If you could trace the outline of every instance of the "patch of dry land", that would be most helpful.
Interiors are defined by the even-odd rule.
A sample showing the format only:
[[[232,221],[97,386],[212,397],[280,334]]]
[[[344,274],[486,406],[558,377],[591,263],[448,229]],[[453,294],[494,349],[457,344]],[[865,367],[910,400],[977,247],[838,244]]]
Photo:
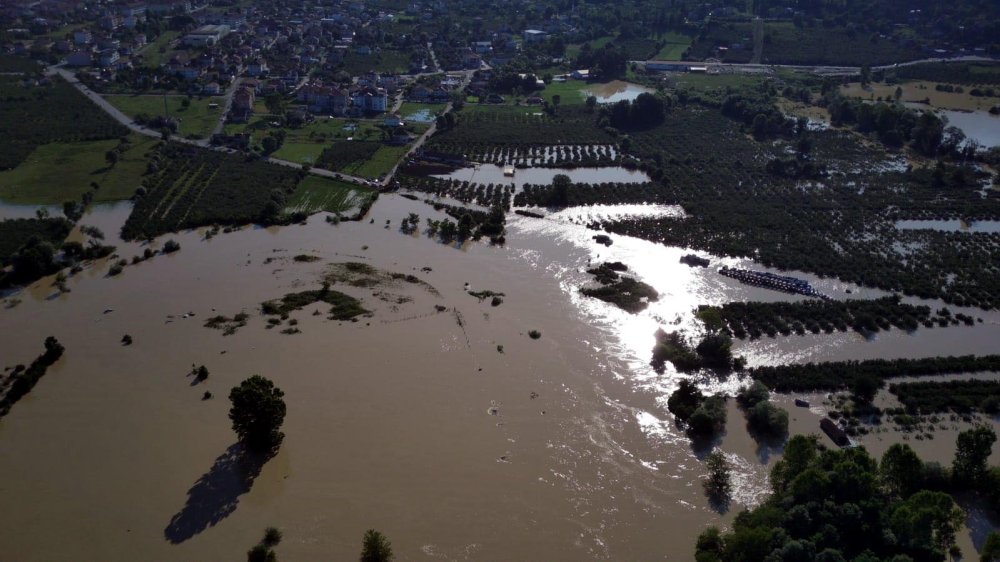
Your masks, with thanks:
[[[656,326],[690,323],[694,304],[753,298],[795,298],[739,284],[706,268],[690,268],[677,261],[684,250],[617,236],[612,247],[598,246],[585,226],[511,215],[507,247],[443,244],[395,227],[410,211],[435,220],[444,216],[401,196],[382,196],[365,221],[332,224],[319,214],[299,226],[240,229],[207,237],[205,229],[170,235],[182,248],[106,275],[112,260],[101,261],[66,281],[71,292],[59,294],[48,277],[0,307],[0,368],[35,359],[46,336],[56,336],[67,350],[35,388],[0,421],[1,549],[5,560],[241,560],[268,525],[283,529],[278,555],[285,560],[343,560],[356,558],[366,528],[386,533],[399,560],[691,560],[697,534],[710,524],[726,527],[742,506],[757,504],[768,491],[767,473],[782,449],[756,445],[731,399],[727,432],[713,443],[694,446],[666,412],[665,400],[680,378],[671,368],[659,375],[648,366]],[[228,418],[228,391],[253,373],[266,376],[284,391],[288,409],[281,448],[264,466],[248,467],[233,453],[236,440]],[[662,297],[636,315],[580,294],[591,261],[623,260]],[[729,512],[714,511],[703,494],[704,457],[714,445],[733,463],[734,497]],[[146,247],[113,239],[129,209],[114,208],[88,215],[83,222],[100,226],[127,260]],[[804,361],[832,346],[856,351],[870,342],[838,339],[761,353]],[[816,432],[822,412],[790,407],[793,431]],[[966,328],[942,344],[958,353],[979,351]],[[946,462],[954,450],[950,440],[939,439],[921,453]],[[204,327],[211,318],[242,315],[243,324],[233,331]],[[744,380],[702,381],[731,394]],[[211,372],[203,382],[188,375],[196,364]],[[875,354],[893,355],[890,338],[888,344]],[[502,293],[501,302],[475,296]]]
[[[901,101],[906,102],[926,103],[928,108],[949,109],[964,111],[987,110],[1000,103],[1000,98],[992,97],[979,97],[970,95],[971,86],[962,86],[963,93],[939,91],[935,88],[939,85],[955,88],[955,86],[926,81],[911,81],[898,84],[887,84],[879,83],[862,86],[859,81],[841,86],[841,93],[846,96],[870,100],[881,98],[885,100],[895,99],[895,93],[898,86],[902,91]]]

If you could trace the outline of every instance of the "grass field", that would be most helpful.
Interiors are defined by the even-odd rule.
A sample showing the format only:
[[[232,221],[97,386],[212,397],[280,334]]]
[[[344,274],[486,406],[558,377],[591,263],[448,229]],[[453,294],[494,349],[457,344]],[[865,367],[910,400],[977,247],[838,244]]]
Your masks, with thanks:
[[[352,164],[339,171],[341,171],[347,174],[371,179],[375,179],[389,172],[403,156],[407,150],[407,146],[397,146],[381,145],[371,158],[365,161]]]
[[[379,52],[368,55],[361,55],[352,51],[346,54],[342,62],[343,70],[353,75],[362,74],[371,71],[394,73],[408,72],[410,65],[410,57],[406,52],[388,49],[384,49]]]
[[[553,95],[560,95],[560,105],[584,104],[586,98],[583,94],[581,90],[588,85],[584,82],[575,80],[568,80],[564,82],[556,82],[554,81],[547,85],[540,95],[545,100],[551,102]]]
[[[290,142],[286,140],[278,150],[271,154],[271,156],[280,159],[298,163],[314,163],[328,144],[324,142]]]
[[[160,47],[166,47],[172,41],[178,37],[179,31],[164,31],[156,40],[149,44],[138,53],[143,57],[143,66],[149,68],[155,68],[166,62],[172,56],[172,52],[168,47],[164,53],[159,53]]]
[[[677,61],[682,60],[682,56],[684,52],[692,44],[692,37],[675,32],[669,32],[663,39],[667,42],[656,55],[654,59],[659,60]]]
[[[130,135],[132,144],[113,168],[109,168],[105,158],[105,153],[118,145],[118,140],[93,141],[69,143],[50,143],[37,147],[28,159],[12,170],[0,172],[0,199],[9,203],[42,205],[59,204],[68,200],[79,200],[83,193],[90,190],[91,181],[100,185],[95,197],[95,202],[129,199],[140,185],[142,177],[146,170],[145,154],[158,140],[138,135]]]
[[[313,213],[322,211],[341,214],[346,213],[361,206],[368,199],[374,195],[374,191],[349,183],[317,176],[309,176],[300,183],[286,205],[286,212],[300,212]]]
[[[591,49],[599,49],[616,38],[615,36],[609,35],[600,37],[589,42]],[[575,44],[567,45],[566,50],[566,55],[568,58],[575,59],[579,54],[582,49],[583,42],[579,44]]]
[[[192,98],[188,108],[183,107],[182,102],[187,96],[166,96],[169,115],[179,119],[178,131],[181,136],[188,137],[204,138],[209,136],[218,122],[222,112],[223,97]],[[127,115],[134,117],[140,114],[152,116],[162,115],[164,111],[164,96],[152,95],[131,96],[127,95],[104,96],[108,101]],[[213,109],[209,108],[210,103],[217,103],[220,107]]]

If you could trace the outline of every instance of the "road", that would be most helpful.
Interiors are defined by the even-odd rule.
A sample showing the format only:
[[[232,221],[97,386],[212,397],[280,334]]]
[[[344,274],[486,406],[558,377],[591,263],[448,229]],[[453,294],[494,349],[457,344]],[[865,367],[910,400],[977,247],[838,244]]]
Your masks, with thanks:
[[[706,63],[694,61],[650,61],[630,61],[644,66],[650,63],[658,63],[701,66],[749,74],[767,72],[774,69],[785,69],[822,75],[837,76],[848,76],[860,73],[861,67],[855,66],[805,65],[737,63]],[[929,58],[894,64],[871,67],[872,71],[882,71],[900,67],[939,62],[973,62],[994,61],[998,59],[978,56],[962,56],[964,57],[936,58]]]
[[[161,132],[140,125],[131,118],[112,105],[99,94],[91,90],[77,79],[73,73],[58,65],[48,67],[46,71],[48,75],[58,75],[74,86],[88,99],[94,103],[117,121],[137,134],[158,138],[162,137]],[[367,186],[371,185],[370,181],[363,178],[333,172],[326,170],[310,167],[309,172],[314,175],[338,179],[351,183]],[[225,153],[233,153],[232,149],[211,145],[207,139],[188,139],[175,135],[171,135],[169,140]],[[271,157],[266,160],[272,163],[298,169],[305,167],[301,164]],[[227,94],[226,112],[223,113],[223,118],[228,109],[235,87]],[[383,184],[388,182],[390,174]],[[221,128],[221,122],[217,129]]]

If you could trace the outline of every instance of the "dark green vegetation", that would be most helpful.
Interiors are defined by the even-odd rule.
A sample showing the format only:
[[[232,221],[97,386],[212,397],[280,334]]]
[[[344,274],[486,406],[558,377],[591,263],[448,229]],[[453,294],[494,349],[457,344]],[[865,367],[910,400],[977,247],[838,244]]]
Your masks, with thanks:
[[[756,367],[748,370],[750,375],[778,392],[817,390],[838,390],[851,387],[854,381],[864,377],[874,377],[880,380],[906,376],[923,376],[981,372],[1000,372],[1000,355],[969,356],[908,359],[851,361]]]
[[[79,242],[63,242],[73,225],[70,221],[63,219],[40,218],[36,219],[19,219],[0,221],[0,255],[0,266],[10,266],[7,271],[0,271],[0,288],[26,284],[56,272],[65,267],[77,267],[80,262],[106,257],[114,251],[114,247],[101,244],[99,240],[104,236],[94,229],[85,232],[91,237],[86,245]],[[55,283],[61,292],[67,292],[65,275],[61,274]],[[78,211],[75,203],[68,201],[67,212],[75,218]]]
[[[948,484],[940,478],[940,466],[923,463],[907,445],[894,445],[883,457],[881,465],[862,448],[827,450],[817,445],[815,438],[795,436],[786,445],[783,458],[776,463],[771,473],[773,493],[763,504],[736,517],[731,532],[723,534],[713,527],[704,532],[698,539],[696,557],[699,562],[734,562],[768,560],[806,560],[822,562],[943,561],[955,542],[955,536],[963,521],[963,514],[948,494],[941,491]],[[980,455],[973,454],[976,463]]]
[[[971,62],[969,63],[929,63],[900,67],[892,71],[899,79],[925,80],[967,85],[1000,85],[1000,64],[988,62]]]
[[[44,219],[11,219],[0,221],[0,264],[7,264],[28,241],[34,237],[55,247],[60,245],[72,229],[72,222],[62,218],[48,218]]]
[[[221,315],[219,315],[209,318],[204,325],[204,327],[223,330],[223,336],[234,335],[238,329],[246,325],[249,315],[241,312],[231,318]]]
[[[16,77],[0,76],[0,170],[15,168],[39,146],[53,142],[68,142],[113,139],[126,136],[129,131],[80,94],[75,88],[59,78],[53,77],[48,85],[24,86]]]
[[[729,335],[724,333],[711,330],[701,338],[700,342],[693,349],[679,332],[666,333],[661,327],[654,335],[656,342],[653,349],[651,364],[657,372],[662,372],[666,362],[670,361],[679,372],[690,372],[704,368],[726,371],[735,368],[742,368],[743,360],[739,358],[733,358],[731,348],[732,343]]]
[[[456,113],[457,124],[453,127],[436,133],[427,144],[428,150],[460,155],[500,147],[520,147],[577,144],[607,144],[613,141],[613,137],[598,125],[593,112],[581,106],[562,106],[553,115],[531,107],[486,106],[481,108],[467,108]]]
[[[747,420],[748,429],[755,438],[765,440],[779,440],[788,435],[788,412],[776,406],[769,401],[769,393],[765,385],[758,381],[754,381],[750,386],[743,388],[736,397],[740,407],[744,410]]]
[[[709,437],[718,433],[725,427],[727,417],[726,406],[726,397],[720,395],[705,397],[694,383],[687,379],[682,379],[677,389],[671,395],[668,400],[668,410],[680,421],[686,423],[688,432],[692,437],[701,438]]]
[[[363,539],[362,549],[360,557],[360,562],[391,562],[394,557],[390,542],[385,535],[375,529],[370,529],[365,532]]]
[[[504,210],[510,210],[513,187],[507,185],[487,185],[428,177],[405,176],[399,180],[409,189],[444,197],[449,197],[465,203],[471,203],[487,207],[501,206]]]
[[[893,327],[910,331],[915,330],[921,325],[926,327],[955,325],[961,322],[971,326],[974,322],[972,318],[962,314],[953,315],[946,309],[940,309],[934,316],[929,306],[903,304],[898,297],[885,297],[872,300],[805,300],[790,302],[731,302],[718,307],[699,305],[699,313],[710,311],[718,314],[730,334],[739,339],[761,337],[764,333],[769,336],[812,333],[854,330],[863,334],[870,334]]]
[[[0,73],[33,73],[41,70],[41,66],[36,62],[27,58],[4,54],[0,54]]]
[[[44,342],[45,351],[26,368],[22,365],[16,366],[0,384],[0,419],[8,414],[13,405],[29,392],[45,374],[48,368],[61,357],[65,349],[54,337],[50,336]]]
[[[137,193],[134,209],[122,229],[122,238],[129,240],[148,238],[182,229],[217,224],[231,225],[258,222],[268,224],[280,221],[287,197],[294,191],[301,176],[288,168],[254,160],[248,161],[242,156],[221,153],[174,143],[166,143],[151,158],[151,170],[155,170],[145,182],[146,186]]]
[[[775,122],[768,95],[754,89],[725,97],[719,109],[731,108],[735,120],[726,118],[720,111],[689,103],[669,110],[661,126],[629,135],[628,151],[640,158],[640,164],[659,184],[655,202],[681,205],[687,214],[684,218],[646,217],[592,225],[607,231],[729,256],[748,257],[766,266],[789,270],[801,270],[925,298],[940,298],[957,305],[990,308],[1000,305],[1000,246],[997,234],[896,229],[895,222],[901,219],[962,218],[966,220],[1000,219],[1000,191],[976,191],[974,173],[954,166],[907,171],[877,146],[858,144],[855,134],[839,131],[807,132],[797,123],[789,130],[780,118]],[[886,117],[886,139],[910,139],[936,154],[933,118],[924,125],[916,116],[875,109]],[[602,203],[637,202],[638,197],[627,189],[605,190],[601,194]],[[786,157],[781,147],[796,154],[792,167],[782,164],[780,175],[769,163]],[[548,194],[542,189],[531,200],[547,202]],[[759,130],[764,141],[756,142],[746,133]],[[914,132],[926,125],[929,134]]]
[[[582,287],[580,293],[610,303],[630,313],[637,313],[648,307],[649,303],[657,301],[660,294],[651,286],[628,276],[617,273],[628,269],[622,264],[613,264],[605,263],[588,271],[601,286],[597,287]]]
[[[253,375],[231,390],[229,397],[232,405],[229,414],[233,429],[244,444],[253,449],[270,449],[279,445],[284,436],[280,431],[286,412],[286,406],[283,399],[284,393],[270,380],[259,375]]]
[[[265,531],[264,535],[261,541],[247,552],[247,562],[277,562],[277,554],[273,549],[280,543],[283,537],[283,533],[275,527],[268,527]]]
[[[351,165],[368,161],[378,150],[381,143],[364,141],[348,141],[335,141],[323,151],[315,163],[316,167],[338,172]]]
[[[871,65],[882,65],[919,59],[924,55],[912,43],[898,42],[862,34],[849,28],[797,27],[789,23],[768,23],[766,25],[763,40],[762,63],[799,64],[846,65],[854,66]]]
[[[708,477],[703,483],[706,492],[710,499],[717,502],[726,502],[730,496],[732,487],[730,469],[728,462],[723,454],[718,451],[714,451],[706,457],[705,462],[709,472]]]
[[[929,413],[950,411],[961,413],[976,411],[982,411],[993,414],[1000,410],[1000,381],[990,380],[953,380],[940,382],[934,381],[890,384],[889,390],[894,394],[910,413]]]
[[[341,320],[349,320],[369,312],[361,306],[361,302],[352,297],[336,291],[330,290],[328,284],[324,284],[322,289],[287,294],[279,300],[265,301],[261,306],[264,315],[279,316],[286,316],[290,313],[308,306],[317,302],[324,302],[331,305],[329,313],[330,319]]]

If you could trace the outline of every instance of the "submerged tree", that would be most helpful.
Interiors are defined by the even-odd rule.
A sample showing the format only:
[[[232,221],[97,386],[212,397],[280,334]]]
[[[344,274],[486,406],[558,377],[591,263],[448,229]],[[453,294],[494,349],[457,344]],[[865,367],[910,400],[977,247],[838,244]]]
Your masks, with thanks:
[[[254,448],[267,448],[279,444],[284,435],[279,431],[286,413],[286,406],[283,400],[284,393],[270,380],[259,375],[254,375],[232,389],[229,396],[232,404],[229,414],[234,430],[242,442]]]
[[[390,562],[393,558],[393,554],[390,541],[380,532],[370,528],[365,534],[363,540],[363,545],[360,558],[360,562]]]
[[[722,501],[728,498],[731,492],[731,477],[729,464],[724,455],[718,451],[714,451],[706,457],[706,464],[709,472],[708,478],[703,484],[706,492],[712,499]]]

